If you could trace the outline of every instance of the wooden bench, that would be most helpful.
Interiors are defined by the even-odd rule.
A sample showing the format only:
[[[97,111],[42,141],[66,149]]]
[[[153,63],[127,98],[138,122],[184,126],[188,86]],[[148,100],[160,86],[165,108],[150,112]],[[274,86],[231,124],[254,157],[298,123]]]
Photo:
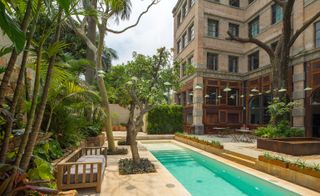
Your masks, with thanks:
[[[56,178],[58,190],[65,190],[82,188],[86,188],[95,187],[98,194],[101,190],[101,185],[103,178],[104,171],[106,166],[107,154],[107,147],[85,147],[78,149],[67,157],[57,164],[57,178]]]

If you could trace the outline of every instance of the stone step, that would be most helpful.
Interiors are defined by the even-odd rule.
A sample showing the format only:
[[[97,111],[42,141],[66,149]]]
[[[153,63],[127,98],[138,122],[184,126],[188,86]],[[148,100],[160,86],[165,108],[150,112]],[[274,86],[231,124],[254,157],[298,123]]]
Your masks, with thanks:
[[[252,160],[241,157],[230,153],[224,152],[220,154],[222,155],[221,156],[225,158],[235,162],[246,166],[251,168],[255,168],[255,164],[256,164],[255,160]]]

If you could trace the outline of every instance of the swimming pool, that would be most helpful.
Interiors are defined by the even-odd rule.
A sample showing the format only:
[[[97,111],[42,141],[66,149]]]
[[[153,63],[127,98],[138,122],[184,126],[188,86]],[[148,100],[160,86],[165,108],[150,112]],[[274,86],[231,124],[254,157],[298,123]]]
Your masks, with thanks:
[[[145,143],[143,144],[162,164],[192,195],[197,196],[217,195],[228,196],[241,196],[245,195],[254,196],[295,196],[300,194],[295,193],[271,183],[220,162],[199,153],[172,143],[166,142],[168,143]]]

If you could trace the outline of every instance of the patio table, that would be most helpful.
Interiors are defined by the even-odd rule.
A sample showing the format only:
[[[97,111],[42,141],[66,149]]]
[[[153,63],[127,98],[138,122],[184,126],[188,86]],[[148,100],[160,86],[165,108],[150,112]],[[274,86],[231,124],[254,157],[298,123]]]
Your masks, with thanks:
[[[254,142],[254,138],[256,138],[251,134],[255,133],[253,131],[245,129],[240,129],[236,130],[237,133],[241,133],[239,135],[238,141],[253,143]]]
[[[224,137],[230,133],[229,130],[229,128],[227,127],[214,127],[213,130],[217,130],[218,131],[217,136],[220,137]]]

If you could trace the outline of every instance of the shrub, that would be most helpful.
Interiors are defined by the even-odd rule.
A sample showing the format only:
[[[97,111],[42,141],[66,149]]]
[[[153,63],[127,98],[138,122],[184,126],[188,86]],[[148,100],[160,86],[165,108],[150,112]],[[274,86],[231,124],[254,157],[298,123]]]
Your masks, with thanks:
[[[269,138],[275,138],[294,137],[301,137],[304,135],[304,131],[302,129],[294,128],[290,127],[289,122],[286,120],[282,120],[282,121],[275,126],[274,126],[270,124],[266,127],[259,127],[256,132],[256,134],[258,137]]]
[[[118,143],[119,146],[123,146],[128,145],[126,142],[126,140],[119,140]]]
[[[182,106],[174,105],[162,105],[155,108],[148,113],[147,122],[148,120],[147,133],[150,134],[173,134],[177,132],[181,132],[183,129],[183,108]]]
[[[115,151],[109,151],[109,148],[107,151],[107,155],[124,155],[128,154],[128,149],[124,148],[116,148]]]
[[[85,137],[95,137],[99,135],[99,133],[100,135],[102,131],[102,127],[101,124],[97,123],[99,124],[91,125],[87,126],[80,129],[82,133]]]
[[[56,140],[51,139],[48,141],[41,141],[35,148],[33,152],[33,154],[45,160],[46,161],[51,161],[59,158],[63,156],[63,151],[58,141]]]
[[[28,171],[27,174],[29,179],[33,181],[41,180],[45,181],[49,181],[49,182],[55,179],[54,175],[54,171],[53,168],[50,163],[44,160],[39,157],[35,157],[32,161],[31,163],[31,167]],[[56,184],[54,183],[48,183],[46,184],[42,184],[45,185],[51,188],[56,188]]]
[[[121,159],[119,162],[119,171],[120,175],[138,174],[147,173],[151,173],[156,172],[155,166],[147,159],[141,158],[140,163],[139,165],[134,164],[132,159]]]

